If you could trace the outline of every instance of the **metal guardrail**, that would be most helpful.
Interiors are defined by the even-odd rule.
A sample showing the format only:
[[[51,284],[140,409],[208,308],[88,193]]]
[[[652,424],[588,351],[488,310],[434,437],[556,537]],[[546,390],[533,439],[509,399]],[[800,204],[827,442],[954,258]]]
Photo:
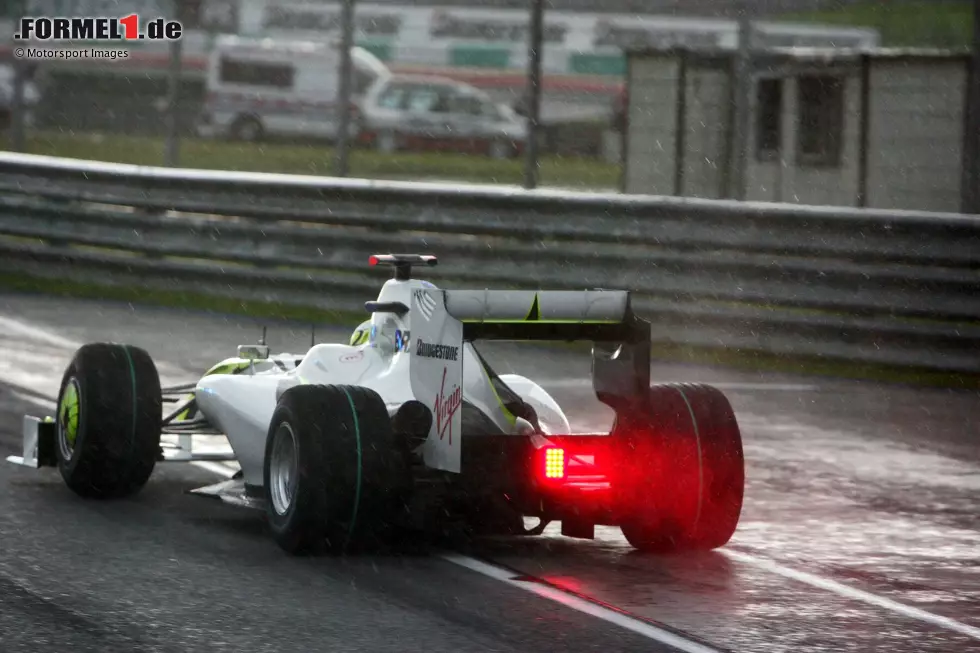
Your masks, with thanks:
[[[364,264],[370,252],[417,251],[439,255],[440,266],[425,272],[435,283],[449,287],[614,288],[634,290],[636,310],[654,321],[654,342],[921,367],[958,372],[980,372],[980,216],[728,202],[631,195],[532,191],[490,186],[442,185],[144,167],[0,153],[0,267],[26,274],[65,275],[99,281],[181,289],[355,311],[376,294],[382,280]]]

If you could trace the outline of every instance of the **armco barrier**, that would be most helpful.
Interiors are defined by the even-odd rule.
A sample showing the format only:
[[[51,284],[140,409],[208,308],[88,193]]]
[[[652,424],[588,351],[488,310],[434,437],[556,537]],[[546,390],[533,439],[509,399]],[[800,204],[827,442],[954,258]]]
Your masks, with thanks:
[[[30,274],[71,274],[93,280],[171,287],[334,308],[362,309],[384,280],[365,265],[369,253],[395,251],[436,253],[440,265],[424,273],[436,283],[447,287],[612,288],[633,290],[637,310],[653,321],[655,342],[810,356],[980,373],[980,216],[729,202],[630,195],[532,191],[490,186],[442,185],[144,167],[0,153],[0,259],[4,268]]]

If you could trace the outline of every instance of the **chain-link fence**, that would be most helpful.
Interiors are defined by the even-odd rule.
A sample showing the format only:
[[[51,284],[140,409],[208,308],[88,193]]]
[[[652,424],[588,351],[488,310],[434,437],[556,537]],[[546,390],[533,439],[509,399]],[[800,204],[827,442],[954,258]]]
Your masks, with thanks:
[[[378,0],[355,4],[351,24],[353,43],[392,75],[437,77],[442,89],[399,94],[402,122],[374,128],[363,103],[373,77],[354,61],[351,103],[339,101],[341,72],[333,59],[309,74],[302,57],[287,62],[293,83],[332,86],[332,100],[274,88],[260,78],[275,67],[252,62],[252,72],[236,67],[239,78],[247,72],[255,88],[224,94],[221,77],[233,70],[215,51],[231,34],[243,39],[268,38],[278,43],[335,42],[343,35],[342,4],[335,2],[291,2],[220,0],[181,1],[176,8],[167,0],[30,0],[33,15],[88,16],[126,12],[178,15],[186,26],[176,67],[166,43],[122,44],[129,54],[120,61],[18,61],[20,75],[37,83],[41,100],[28,112],[33,131],[25,147],[58,154],[65,134],[102,134],[99,147],[74,142],[68,151],[103,157],[118,157],[107,144],[122,143],[122,137],[142,138],[140,146],[125,144],[127,160],[141,161],[136,152],[158,152],[158,140],[174,132],[182,141],[181,165],[267,169],[280,160],[285,172],[332,172],[341,112],[349,105],[356,136],[350,143],[350,175],[522,182],[522,160],[529,148],[530,52],[540,52],[540,102],[532,167],[547,185],[612,189],[620,185],[628,51],[640,48],[691,47],[733,51],[739,44],[737,9],[759,15],[832,9],[858,4],[859,0],[759,0],[741,3],[718,0],[619,0],[597,4],[594,0],[544,0],[540,47],[533,46],[532,13],[525,1]],[[881,43],[875,29],[757,21],[760,47],[871,47]],[[235,112],[220,130],[201,121],[215,117],[217,100]],[[10,37],[22,12],[8,3],[9,21],[0,21],[0,36]],[[441,105],[449,108],[431,120],[409,113],[422,105],[427,111]],[[265,142],[251,149],[233,140],[259,134]],[[508,132],[494,116],[508,115],[522,130]],[[9,59],[13,45],[0,50]],[[383,100],[396,102],[394,91]]]

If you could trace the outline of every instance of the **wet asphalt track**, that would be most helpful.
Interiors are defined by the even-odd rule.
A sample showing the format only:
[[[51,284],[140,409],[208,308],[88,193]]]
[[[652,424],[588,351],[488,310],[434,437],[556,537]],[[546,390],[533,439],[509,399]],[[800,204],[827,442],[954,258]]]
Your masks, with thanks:
[[[632,552],[615,529],[601,529],[597,541],[569,540],[551,532],[540,538],[491,540],[472,544],[463,553],[508,567],[704,640],[718,648],[740,651],[980,651],[980,397],[977,393],[914,389],[810,378],[666,366],[654,368],[655,380],[697,380],[719,384],[734,404],[745,438],[748,486],[741,526],[729,546],[708,555],[657,558]],[[81,501],[69,493],[54,470],[36,472],[0,465],[0,650],[147,651],[655,651],[670,649],[645,637],[445,561],[437,551],[415,547],[397,554],[343,559],[289,559],[278,550],[255,515],[181,493],[218,477],[198,467],[161,466],[137,499],[109,504]],[[28,399],[32,392],[52,397],[75,344],[95,340],[125,341],[147,348],[157,359],[164,382],[186,380],[260,333],[250,320],[81,301],[61,302],[18,296],[0,296],[0,455],[15,452],[22,413],[39,411]],[[580,429],[605,427],[612,415],[590,395],[587,357],[509,346],[495,346],[489,357],[500,372],[512,367],[544,381]],[[270,325],[269,344],[276,350],[306,351],[309,331]]]

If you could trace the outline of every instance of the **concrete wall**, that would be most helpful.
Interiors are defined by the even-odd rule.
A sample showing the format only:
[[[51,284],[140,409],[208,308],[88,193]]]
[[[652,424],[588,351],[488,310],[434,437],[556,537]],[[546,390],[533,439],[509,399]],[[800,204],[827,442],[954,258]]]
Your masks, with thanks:
[[[875,61],[871,69],[870,124],[868,184],[869,206],[885,208],[903,208],[910,207],[942,211],[959,211],[967,70],[963,60],[913,61],[915,60]]]
[[[631,193],[670,195],[674,193],[677,101],[680,65],[677,59],[671,56],[650,56],[631,62],[630,76],[632,81],[627,112],[628,129],[625,155],[628,162],[625,171],[625,189]]]
[[[728,71],[714,66],[689,65],[687,73],[684,165],[682,193],[686,196],[710,199],[722,198],[724,191],[726,163],[728,155],[728,140],[730,109],[730,87]]]
[[[626,192],[668,195],[675,194],[677,169],[677,112],[680,107],[682,63],[672,56],[643,58],[632,63],[631,74],[634,83],[630,88],[626,142]],[[684,73],[684,146],[682,187],[684,196],[719,198],[722,192],[727,145],[729,93],[728,75],[724,70],[710,64],[705,65],[689,62]]]

